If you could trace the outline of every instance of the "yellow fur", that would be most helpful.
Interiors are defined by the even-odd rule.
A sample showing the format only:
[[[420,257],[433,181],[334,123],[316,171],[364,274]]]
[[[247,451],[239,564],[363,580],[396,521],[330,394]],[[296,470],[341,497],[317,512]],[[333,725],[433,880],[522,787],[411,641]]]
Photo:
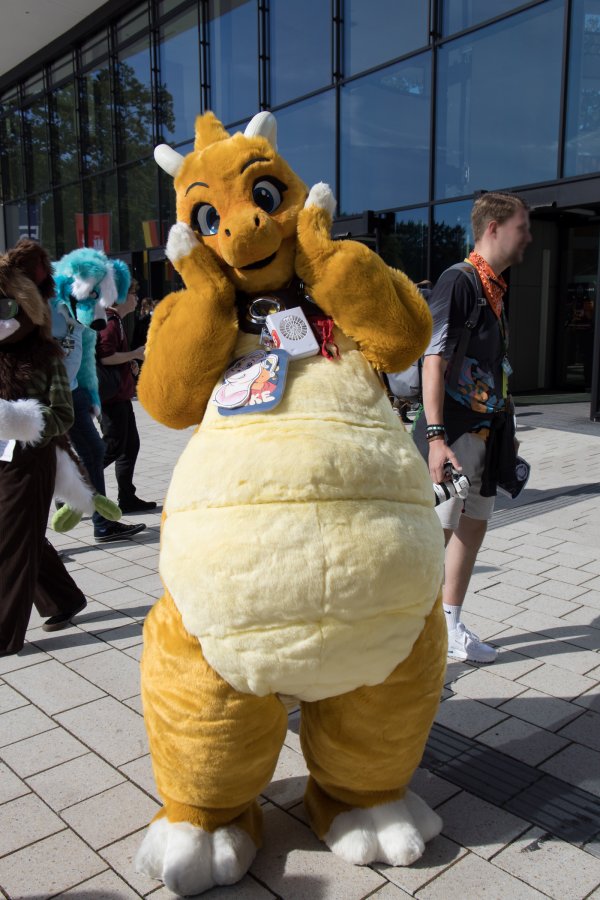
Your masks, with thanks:
[[[172,598],[167,592],[150,612],[144,627],[145,647],[142,662],[142,695],[156,784],[166,806],[158,815],[167,815],[170,821],[188,821],[211,832],[227,823],[240,825],[260,845],[260,813],[255,800],[271,779],[286,732],[287,718],[283,703],[278,696],[255,697],[235,691],[206,662],[197,641],[187,633]],[[428,734],[439,703],[440,685],[445,669],[447,631],[440,602],[436,603],[410,656],[377,687],[365,688],[313,703],[302,702],[301,743],[311,776],[305,801],[317,834],[321,837],[327,832],[334,816],[355,806],[364,807],[401,798],[422,756],[423,736]]]
[[[153,318],[139,388],[140,400],[156,419],[175,428],[201,423],[176,468],[165,504],[160,569],[167,593],[147,618],[142,668],[144,707],[157,783],[169,821],[186,821],[210,831],[236,823],[259,844],[260,826],[255,799],[272,775],[287,721],[278,693],[294,694],[303,703],[303,746],[312,773],[306,800],[316,832],[323,836],[337,812],[401,799],[419,759],[437,706],[444,669],[445,626],[437,598],[442,575],[443,543],[427,470],[387,400],[372,367],[390,371],[405,368],[424,350],[431,333],[431,315],[413,283],[358,242],[330,240],[331,215],[318,205],[305,207],[308,189],[263,136],[229,135],[209,112],[197,119],[195,150],[183,160],[175,176],[178,221],[169,253],[187,287],[163,300]],[[295,275],[301,278],[315,301],[334,320],[341,359],[334,363],[321,356],[291,362],[284,398],[275,411],[222,418],[210,400],[230,359],[257,346],[258,336],[238,334],[235,291],[252,294],[285,288]],[[281,204],[268,213],[252,198],[257,182],[269,178],[281,187]],[[219,212],[218,231],[201,235],[198,212],[204,204]],[[340,735],[349,755],[342,761]]]

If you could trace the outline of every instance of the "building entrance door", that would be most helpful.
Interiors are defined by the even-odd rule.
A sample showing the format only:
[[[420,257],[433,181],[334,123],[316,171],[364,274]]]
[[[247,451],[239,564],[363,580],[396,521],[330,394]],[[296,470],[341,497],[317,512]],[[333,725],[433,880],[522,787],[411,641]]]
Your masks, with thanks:
[[[600,241],[600,222],[572,225],[565,224],[561,242],[562,252],[561,274],[557,305],[556,338],[556,362],[555,379],[557,388],[571,392],[590,392],[592,385],[595,307],[597,295]]]

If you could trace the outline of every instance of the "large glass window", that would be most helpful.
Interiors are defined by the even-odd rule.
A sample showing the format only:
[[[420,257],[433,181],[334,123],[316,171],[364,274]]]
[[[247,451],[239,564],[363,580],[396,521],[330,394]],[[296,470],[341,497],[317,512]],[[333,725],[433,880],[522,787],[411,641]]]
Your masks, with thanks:
[[[118,68],[118,101],[117,106],[118,128],[118,154],[120,162],[136,159],[152,151],[153,147],[153,116],[149,40],[147,35],[119,53]],[[168,103],[163,97],[165,104],[162,114],[166,122],[172,117],[172,102]]]
[[[431,58],[429,52],[401,63],[388,67],[349,83],[341,89],[341,179],[340,198],[343,214],[353,214],[368,209],[386,209],[424,201],[428,198],[431,84]]]
[[[565,176],[593,173],[600,171],[600,0],[574,0],[572,11],[571,40],[568,86],[568,99],[564,169]]]
[[[159,245],[159,238],[157,214],[158,206],[158,168],[153,158],[126,169],[120,173],[120,245],[122,249],[132,250],[140,250],[146,247]]]
[[[549,1],[474,33],[444,45],[439,51],[438,70],[435,197],[441,198],[473,193],[479,189],[509,188],[517,185],[551,180],[556,177],[560,102],[563,17],[563,0]]]
[[[319,0],[271,0],[270,7],[271,104],[275,106],[306,93],[330,84],[332,79],[331,46],[332,23],[330,5]],[[307,49],[310,45],[310,64],[307,66]]]
[[[322,181],[329,183],[335,190],[335,98],[332,90],[279,111],[276,115],[278,126],[278,148],[280,153],[293,169],[310,188],[314,183]]]
[[[346,0],[344,16],[344,35],[345,57],[344,74],[348,76],[360,72],[401,56],[428,44],[428,4],[422,0],[352,0]]]
[[[428,208],[420,208],[391,214],[393,221],[391,229],[384,232],[381,241],[380,254],[387,264],[404,272],[416,282],[426,279],[427,273]]]
[[[9,203],[5,205],[3,210],[4,214],[5,234],[6,246],[9,248],[15,245],[20,238],[25,236],[38,237],[35,233],[30,234],[28,218],[28,210],[26,201],[18,201],[20,202]]]
[[[45,96],[41,96],[23,110],[23,118],[27,192],[31,193],[48,188],[50,181],[49,161],[50,157],[48,119]]]
[[[74,67],[72,54],[68,54],[67,56],[59,60],[51,66],[50,79],[52,85],[56,85],[70,77],[72,78],[74,71]]]
[[[59,183],[64,183],[76,180],[78,176],[78,140],[76,114],[77,105],[74,83],[70,81],[55,90],[51,96],[50,101],[51,115],[50,119],[53,133],[52,142],[55,151],[54,162],[54,169]]]
[[[160,33],[160,93],[159,112],[163,132],[162,139],[171,143],[178,143],[193,136],[195,117],[201,112],[200,97],[200,73],[198,19],[197,9],[194,7],[161,28]]]
[[[117,41],[121,43],[143,31],[148,29],[148,8],[146,3],[133,11],[119,21],[117,25]]]
[[[8,98],[2,98],[2,117],[0,121],[0,156],[2,168],[2,190],[4,199],[9,200],[21,196],[24,192],[21,138],[22,133],[20,112],[18,106],[18,101],[16,96]]]
[[[79,246],[83,246],[83,209],[80,189],[78,183],[62,189],[54,191],[54,202],[56,229],[56,259]],[[82,241],[78,240],[78,230],[79,228]]]
[[[91,67],[92,63],[97,63],[108,55],[108,43],[105,31],[98,36],[96,36],[81,47],[81,64],[83,68]]]
[[[448,204],[441,204],[433,208],[433,217],[431,277],[434,282],[446,268],[466,258],[472,249],[474,244],[471,226],[470,216],[472,207],[472,201],[462,201]]]
[[[113,251],[121,249],[119,245],[118,228],[117,179],[115,173],[87,180],[84,184],[87,214],[84,221],[83,215],[76,215],[77,241],[79,246],[86,246],[101,250],[108,254]]]
[[[169,231],[171,227],[176,221],[176,197],[173,182],[173,178],[163,170],[159,168],[158,172],[160,196],[160,205],[159,218],[160,220],[159,245],[164,246],[166,243]],[[180,147],[178,152],[182,152]]]
[[[256,3],[237,0],[209,0],[210,81],[211,95],[211,108],[225,125],[253,115],[259,108],[258,83],[258,15]]]
[[[107,61],[101,66],[85,74],[83,78],[83,102],[82,129],[84,137],[82,154],[85,168],[88,172],[95,172],[113,166],[113,124],[110,73]]]
[[[503,14],[522,5],[524,0],[480,0],[442,0],[442,31],[444,35],[452,34]]]
[[[30,221],[35,221],[39,239],[52,258],[56,258],[56,231],[54,215],[54,205],[52,192],[48,192],[39,196],[29,204],[30,210]]]

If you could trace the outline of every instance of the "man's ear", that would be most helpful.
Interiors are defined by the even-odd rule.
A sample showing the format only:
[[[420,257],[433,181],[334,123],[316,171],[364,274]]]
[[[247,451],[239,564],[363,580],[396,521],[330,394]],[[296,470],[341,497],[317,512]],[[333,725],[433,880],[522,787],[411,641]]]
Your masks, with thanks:
[[[497,236],[498,226],[498,222],[495,220],[490,220],[486,227],[486,231],[489,236],[494,238]]]

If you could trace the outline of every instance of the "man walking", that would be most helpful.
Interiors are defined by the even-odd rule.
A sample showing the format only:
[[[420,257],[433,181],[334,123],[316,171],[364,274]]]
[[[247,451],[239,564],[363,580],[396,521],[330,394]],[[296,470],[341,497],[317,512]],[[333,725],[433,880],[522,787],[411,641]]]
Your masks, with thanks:
[[[506,409],[508,376],[511,371],[508,359],[508,332],[503,303],[506,286],[502,273],[509,267],[520,262],[531,239],[528,207],[519,197],[503,193],[485,193],[474,204],[471,217],[475,246],[463,267],[453,267],[442,274],[432,293],[430,304],[434,320],[432,341],[426,352],[423,367],[423,395],[424,415],[418,427],[425,430],[430,475],[435,484],[447,479],[446,463],[450,463],[469,477],[471,484],[466,500],[455,497],[436,507],[446,538],[445,574],[443,600],[449,635],[449,657],[490,664],[496,657],[496,649],[482,641],[461,622],[461,610],[476,559],[494,508],[494,496],[481,496],[482,478],[486,479],[486,448],[494,414]]]
[[[113,397],[102,403],[101,427],[106,447],[104,462],[105,468],[114,462],[118,491],[119,506],[124,513],[132,513],[150,511],[156,509],[156,502],[143,500],[137,496],[133,479],[135,466],[140,447],[140,441],[132,401],[135,391],[134,375],[138,372],[137,361],[144,359],[144,346],[130,351],[122,320],[136,309],[137,301],[137,283],[132,281],[126,301],[108,309],[108,322],[106,328],[99,333],[97,345],[97,359],[106,366],[118,366],[120,374],[119,386]],[[96,540],[101,542],[110,539],[110,534],[101,529],[95,530]]]

